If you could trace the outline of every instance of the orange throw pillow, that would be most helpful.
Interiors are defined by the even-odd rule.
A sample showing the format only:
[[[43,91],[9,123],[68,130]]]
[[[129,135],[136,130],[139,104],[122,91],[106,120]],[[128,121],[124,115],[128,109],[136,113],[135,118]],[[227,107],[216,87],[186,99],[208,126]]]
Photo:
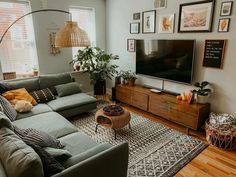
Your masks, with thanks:
[[[33,106],[37,105],[37,103],[33,97],[29,94],[25,88],[21,88],[21,89],[12,90],[8,91],[1,95],[3,96],[14,106],[18,100],[24,100],[30,102]]]

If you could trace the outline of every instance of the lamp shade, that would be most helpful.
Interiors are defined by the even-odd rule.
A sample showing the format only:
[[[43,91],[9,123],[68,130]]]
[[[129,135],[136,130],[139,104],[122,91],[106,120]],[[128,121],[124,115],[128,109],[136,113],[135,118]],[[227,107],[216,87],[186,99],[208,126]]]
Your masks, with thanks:
[[[70,21],[66,21],[66,23],[64,27],[60,30],[59,31],[56,36],[55,41],[55,47],[61,48],[70,47],[86,47],[90,46],[90,42],[87,34],[86,31],[85,31],[78,27],[77,22]]]

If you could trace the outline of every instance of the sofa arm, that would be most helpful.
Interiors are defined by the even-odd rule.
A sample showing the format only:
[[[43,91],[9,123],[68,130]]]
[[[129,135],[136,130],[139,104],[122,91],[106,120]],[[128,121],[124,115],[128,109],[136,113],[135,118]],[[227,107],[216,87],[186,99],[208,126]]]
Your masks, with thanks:
[[[128,160],[128,156],[129,152],[128,143],[124,143],[110,148],[87,159],[75,165],[70,167],[59,173],[53,176],[54,177],[127,177]]]

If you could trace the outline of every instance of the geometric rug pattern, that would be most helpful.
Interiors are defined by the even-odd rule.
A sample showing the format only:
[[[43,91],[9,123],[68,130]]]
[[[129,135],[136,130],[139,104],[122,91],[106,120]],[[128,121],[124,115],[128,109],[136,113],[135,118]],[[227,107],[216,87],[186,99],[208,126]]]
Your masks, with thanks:
[[[79,131],[83,132],[98,142],[103,143],[107,142],[113,145],[119,144],[123,142],[129,142],[129,160],[128,177],[170,177],[175,174],[196,156],[203,150],[208,146],[199,140],[176,131],[172,129],[166,127],[161,124],[151,121],[137,114],[131,113],[131,130],[127,127],[117,130],[117,137],[115,141],[114,135],[114,131],[110,129],[99,126],[96,134],[95,129],[96,124],[94,120],[95,111],[92,112],[80,115],[75,118],[71,120],[74,125],[78,127]],[[101,107],[102,105],[98,106]]]

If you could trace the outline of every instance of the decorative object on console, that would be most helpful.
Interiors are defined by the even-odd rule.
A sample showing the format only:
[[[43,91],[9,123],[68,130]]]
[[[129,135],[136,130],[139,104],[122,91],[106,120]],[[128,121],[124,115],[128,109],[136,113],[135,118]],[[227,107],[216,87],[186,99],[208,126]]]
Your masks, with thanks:
[[[174,28],[175,14],[171,14],[169,15],[160,15],[159,18],[159,29],[158,33],[172,33],[174,32]]]
[[[142,13],[142,33],[155,33],[156,29],[156,11],[154,10],[150,10],[152,11],[146,11]]]
[[[222,40],[205,40],[205,46],[204,53],[203,66],[217,68],[222,68],[223,66],[223,62],[224,54],[226,43],[227,40],[220,39]]]
[[[222,2],[220,14],[220,16],[230,16],[232,11],[233,1],[225,1],[227,2]]]
[[[184,92],[180,95],[176,96],[177,100],[182,101],[187,101],[190,105],[193,101],[193,97],[194,99],[193,92],[191,91],[187,91],[185,92]]]
[[[94,85],[94,95],[102,95],[106,94],[106,79],[112,79],[113,76],[118,73],[115,69],[119,66],[110,63],[111,61],[120,59],[118,55],[109,54],[105,53],[105,51],[97,47],[88,47],[82,50],[80,49],[74,59],[69,63],[79,62],[81,68],[83,72],[88,72],[90,75],[90,83]]]
[[[200,88],[197,90],[192,90],[194,91],[192,92],[197,94],[197,103],[204,104],[206,104],[208,101],[209,97],[209,93],[211,93],[211,89],[210,88],[206,88],[209,84],[210,86],[210,83],[206,81],[202,81],[204,82],[199,83],[201,82],[196,82],[194,85],[194,86]]]
[[[133,16],[133,20],[140,20],[140,13],[134,13]]]
[[[162,9],[167,7],[167,0],[154,0],[154,8],[158,9]]]
[[[217,147],[229,150],[236,150],[236,118],[235,116],[224,113],[221,114],[211,113],[209,118],[206,122],[205,124],[206,128],[206,138],[209,143]]]
[[[139,34],[140,32],[140,23],[138,22],[133,22],[135,23],[130,23],[130,34]]]
[[[214,11],[214,7],[215,1],[213,0],[207,0],[205,1],[193,2],[180,5],[179,20],[178,32],[211,32],[212,28],[212,23]]]
[[[135,39],[127,39],[127,51],[131,52],[135,52]]]
[[[123,80],[122,83],[125,85],[134,86],[135,85],[135,81],[137,78],[136,74],[130,70],[128,71],[122,71],[121,70],[120,75]]]
[[[221,18],[223,19],[219,19],[218,28],[218,32],[228,32],[229,31],[230,19],[231,18]]]

